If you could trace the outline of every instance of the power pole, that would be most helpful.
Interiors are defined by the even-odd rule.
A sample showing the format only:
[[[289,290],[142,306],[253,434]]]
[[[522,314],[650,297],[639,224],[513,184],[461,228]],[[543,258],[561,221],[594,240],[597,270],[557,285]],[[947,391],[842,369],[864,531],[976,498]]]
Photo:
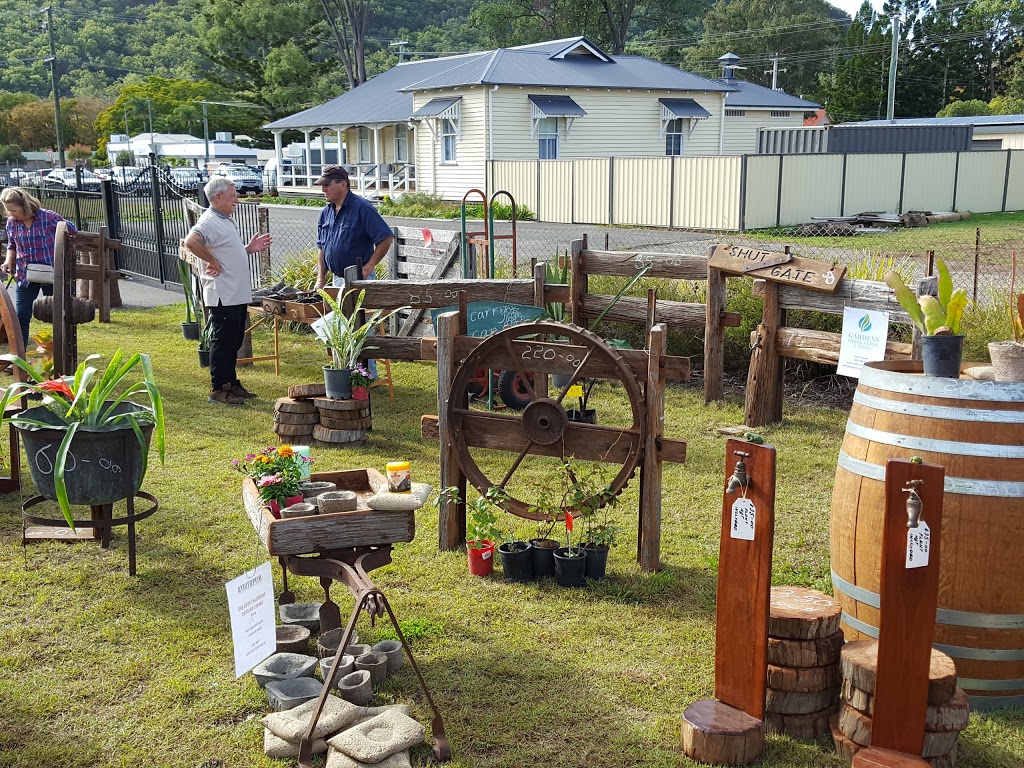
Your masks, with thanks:
[[[400,64],[404,62],[405,48],[408,44],[408,41],[396,41],[389,43],[389,47],[398,47],[398,63]]]
[[[778,75],[789,71],[785,68],[780,69],[779,66],[780,62],[784,60],[778,53],[775,53],[771,60],[772,62],[772,70],[764,70],[764,74],[772,73],[772,90],[779,90],[778,83]]]
[[[48,6],[40,11],[47,14],[46,24],[48,32],[50,52],[50,56],[44,58],[44,63],[49,63],[54,106],[56,139],[59,163],[59,167],[65,167],[65,154],[61,126],[61,118],[58,85],[57,63],[54,34],[52,7]]]
[[[900,28],[900,20],[898,15],[895,11],[892,16],[892,38],[891,57],[889,70],[886,119],[890,121],[894,120],[894,109],[898,56]]]

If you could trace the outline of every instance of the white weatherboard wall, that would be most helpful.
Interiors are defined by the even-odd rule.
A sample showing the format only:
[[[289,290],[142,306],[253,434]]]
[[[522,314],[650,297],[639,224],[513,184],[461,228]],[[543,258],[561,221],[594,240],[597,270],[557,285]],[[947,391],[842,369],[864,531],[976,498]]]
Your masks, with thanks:
[[[763,128],[799,128],[803,126],[803,111],[789,111],[787,118],[775,118],[771,116],[771,110],[764,110],[745,108],[726,107],[730,111],[744,111],[744,116],[726,115],[724,119],[723,154],[751,154],[757,152],[758,129]]]
[[[485,98],[483,88],[466,88],[453,90],[417,91],[414,95],[414,110],[418,109],[434,98],[445,98],[461,96],[460,109],[460,135],[457,141],[455,163],[442,163],[440,125],[434,120],[434,132],[430,129],[428,120],[421,120],[416,132],[416,157],[417,191],[433,194],[452,200],[461,200],[467,191],[474,188],[485,190],[485,160],[486,141]]]

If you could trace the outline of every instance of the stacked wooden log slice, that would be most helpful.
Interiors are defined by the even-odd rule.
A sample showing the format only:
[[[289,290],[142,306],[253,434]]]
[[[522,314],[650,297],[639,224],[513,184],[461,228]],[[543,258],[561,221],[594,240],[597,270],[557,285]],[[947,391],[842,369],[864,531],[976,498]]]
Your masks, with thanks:
[[[313,401],[319,413],[319,422],[313,429],[312,435],[317,445],[344,447],[360,445],[366,443],[367,433],[371,426],[370,405],[368,400],[342,400],[324,397],[316,397]]]
[[[684,753],[692,759],[702,763],[740,766],[751,764],[760,758],[764,749],[764,732],[761,721],[736,708],[715,699],[706,699],[689,704],[682,716],[681,746]]]
[[[819,591],[796,587],[773,587],[771,591],[768,635],[768,662],[765,719],[765,730],[802,739],[813,740],[829,733],[829,721],[838,708],[840,682],[839,665],[840,651],[843,645],[843,634],[839,628],[841,608],[836,600]]]
[[[274,429],[281,443],[307,443],[313,436],[314,430],[320,420],[320,415],[314,403],[309,400],[300,400],[289,397],[283,397],[276,400],[274,407]]]
[[[851,763],[855,754],[861,749],[870,745],[877,653],[877,641],[853,641],[843,648],[841,660],[843,702],[838,713],[831,721],[831,731],[838,753]],[[960,732],[967,727],[969,718],[969,701],[964,691],[956,687],[956,671],[952,659],[933,648],[929,678],[928,701],[922,757],[935,768],[954,768],[956,757],[956,745]]]

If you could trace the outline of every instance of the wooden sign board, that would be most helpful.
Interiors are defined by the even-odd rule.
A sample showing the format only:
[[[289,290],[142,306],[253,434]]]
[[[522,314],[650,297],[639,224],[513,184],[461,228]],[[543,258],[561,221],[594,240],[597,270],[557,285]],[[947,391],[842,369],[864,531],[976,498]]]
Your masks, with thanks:
[[[544,315],[545,309],[540,307],[491,301],[471,301],[467,308],[467,335],[473,337],[487,337],[507,327],[538,319]],[[438,315],[458,310],[457,305],[430,310],[436,333]]]
[[[709,260],[709,266],[730,273],[746,274],[771,281],[801,286],[809,289],[827,292],[834,292],[842,279],[846,266],[839,264],[831,264],[806,258],[748,247],[722,244],[716,247]]]

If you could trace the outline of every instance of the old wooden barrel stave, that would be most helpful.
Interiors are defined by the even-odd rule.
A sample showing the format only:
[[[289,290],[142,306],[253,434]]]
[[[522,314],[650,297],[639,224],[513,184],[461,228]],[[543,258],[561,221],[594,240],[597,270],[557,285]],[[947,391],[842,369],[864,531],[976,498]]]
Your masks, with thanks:
[[[884,468],[887,458],[919,456],[925,461],[943,465],[946,471],[940,582],[935,647],[954,658],[960,686],[967,692],[974,709],[1024,705],[1024,532],[1024,384],[924,377],[918,362],[888,361],[868,364],[862,372],[839,457],[832,502],[831,551],[833,585],[843,609],[843,624],[847,639],[877,638],[882,518],[884,510]],[[935,511],[925,509],[924,520]]]

